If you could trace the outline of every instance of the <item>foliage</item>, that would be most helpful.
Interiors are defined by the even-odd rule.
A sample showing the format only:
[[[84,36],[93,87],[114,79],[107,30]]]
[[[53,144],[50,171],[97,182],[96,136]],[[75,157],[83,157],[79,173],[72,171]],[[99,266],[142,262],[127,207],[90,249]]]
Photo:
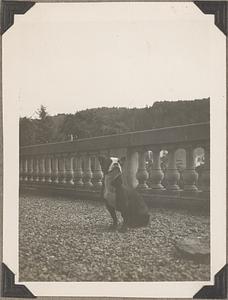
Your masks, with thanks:
[[[22,117],[24,118],[20,118],[19,127],[19,137],[20,145],[25,145],[23,146],[34,144],[36,143],[36,124],[30,119],[26,117]]]
[[[38,119],[35,120],[36,124],[36,143],[40,144],[45,143],[51,142],[52,132],[53,123],[52,121],[52,117],[49,116],[46,108],[42,104],[37,112],[38,116]]]
[[[41,105],[40,108],[36,111],[36,115],[37,114],[39,119],[41,120],[45,120],[48,116],[47,108],[45,106]]]
[[[79,111],[74,114],[61,114],[54,116],[49,116],[46,108],[42,105],[37,112],[38,118],[32,119],[22,118],[20,121],[20,144],[23,145],[69,140],[71,136],[75,139],[123,133],[126,132],[173,126],[210,121],[210,115],[209,98],[200,100],[188,101],[168,101],[156,102],[151,106],[147,106],[144,108],[135,108],[115,107],[109,108],[105,107],[89,109]]]

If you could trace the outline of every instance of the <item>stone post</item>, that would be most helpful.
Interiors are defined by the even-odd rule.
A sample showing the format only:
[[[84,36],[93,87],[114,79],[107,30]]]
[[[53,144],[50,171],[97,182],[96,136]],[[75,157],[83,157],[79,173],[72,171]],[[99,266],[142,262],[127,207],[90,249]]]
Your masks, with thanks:
[[[33,159],[34,158],[30,157],[28,159],[28,180],[29,182],[33,182]]]
[[[94,167],[93,178],[93,182],[94,188],[99,190],[100,188],[101,190],[102,184],[103,173],[101,169],[101,165],[100,164],[97,156],[95,156],[94,159]]]
[[[184,190],[185,191],[196,192],[198,189],[196,185],[198,179],[198,175],[196,171],[195,172],[194,157],[194,149],[190,146],[185,148],[186,152],[186,168],[183,172]]]
[[[210,146],[208,143],[204,148],[204,164],[202,172],[201,183],[201,190],[205,192],[209,192],[210,190]]]
[[[59,168],[58,163],[59,165],[58,160],[59,160],[58,155],[54,155],[52,158],[52,184],[53,182],[56,186],[59,182]]]
[[[34,174],[35,178],[34,176],[34,181],[39,182],[39,158],[37,155],[34,160],[34,170],[35,176]]]
[[[179,179],[180,179],[180,175],[176,167],[175,153],[175,149],[171,148],[169,148],[168,151],[168,167],[165,173],[165,179],[166,179],[168,184],[167,185],[166,189],[169,191],[179,191],[180,189],[177,183],[178,183]]]
[[[84,172],[83,176],[84,186],[86,189],[90,189],[94,186],[93,185],[91,181],[93,176],[91,168],[91,159],[89,155],[86,155],[84,158]]]
[[[74,166],[73,164],[74,174],[74,184],[76,188],[80,188],[83,187],[83,183],[82,178],[83,178],[82,163],[82,158],[76,154],[76,156],[74,160]]]
[[[22,157],[20,157],[19,162],[19,181],[22,182],[23,180],[23,161]]]
[[[74,185],[73,178],[73,157],[71,153],[69,153],[65,158],[65,163],[66,171],[65,173],[66,183],[71,186]]]
[[[149,176],[146,167],[146,157],[147,151],[144,149],[140,149],[138,152],[138,169],[136,175],[136,177],[138,181],[137,189],[140,190],[144,190],[148,189],[147,181]]]
[[[26,156],[22,156],[22,170],[23,168],[22,174],[23,182],[29,181],[28,180],[28,165],[27,158]]]
[[[52,177],[51,161],[51,157],[49,154],[47,157],[46,155],[45,164],[45,182],[49,184],[52,183],[51,177]]]
[[[65,159],[65,154],[61,154],[59,157],[59,183],[62,184],[66,184],[66,180],[65,176],[66,174]]]
[[[24,157],[23,160],[23,181],[27,182],[28,180],[28,161],[27,157]]]
[[[153,164],[150,169],[149,172],[149,185],[152,190],[158,190],[156,191],[164,190],[164,188],[162,184],[161,183],[164,177],[164,175],[161,169],[160,153],[160,149],[158,148],[153,148]]]
[[[43,183],[45,183],[45,157],[43,156],[41,156],[39,160],[39,181]]]

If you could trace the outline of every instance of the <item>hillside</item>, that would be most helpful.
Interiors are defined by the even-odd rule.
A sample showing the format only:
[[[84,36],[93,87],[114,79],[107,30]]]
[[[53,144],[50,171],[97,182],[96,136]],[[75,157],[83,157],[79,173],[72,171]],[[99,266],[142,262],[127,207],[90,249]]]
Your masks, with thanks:
[[[20,118],[20,145],[28,145],[40,143],[63,141],[72,138],[79,138],[92,137],[104,135],[115,134],[127,132],[172,126],[194,123],[205,122],[210,120],[210,107],[209,98],[205,99],[189,101],[175,101],[171,102],[167,101],[160,102],[156,102],[151,106],[143,108],[136,108],[114,107],[110,108],[106,107],[96,108],[79,111],[74,114],[59,114],[55,116],[49,116],[47,112],[36,119]]]

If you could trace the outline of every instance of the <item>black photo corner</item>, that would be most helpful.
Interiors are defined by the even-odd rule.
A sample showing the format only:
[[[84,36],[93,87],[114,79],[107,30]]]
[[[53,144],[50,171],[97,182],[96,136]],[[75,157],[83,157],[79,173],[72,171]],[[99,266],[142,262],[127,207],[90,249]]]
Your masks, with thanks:
[[[29,290],[25,285],[15,284],[15,275],[3,262],[2,265],[2,273],[1,296],[4,297],[26,298],[36,298]]]

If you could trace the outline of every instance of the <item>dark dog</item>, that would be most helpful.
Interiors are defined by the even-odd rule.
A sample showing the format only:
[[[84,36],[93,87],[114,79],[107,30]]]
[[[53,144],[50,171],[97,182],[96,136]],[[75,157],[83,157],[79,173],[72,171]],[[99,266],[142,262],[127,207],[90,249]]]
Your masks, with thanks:
[[[123,184],[122,171],[123,159],[118,161],[118,158],[111,158],[99,157],[99,159],[104,176],[103,179],[103,183],[102,196],[106,204],[106,206],[113,220],[113,224],[112,227],[116,228],[118,224],[117,216],[116,215],[116,211],[120,211],[123,219],[123,223],[122,230],[126,229],[126,227],[139,227],[148,225],[150,216],[149,217],[148,209],[141,195],[140,195],[133,189],[126,188]]]

